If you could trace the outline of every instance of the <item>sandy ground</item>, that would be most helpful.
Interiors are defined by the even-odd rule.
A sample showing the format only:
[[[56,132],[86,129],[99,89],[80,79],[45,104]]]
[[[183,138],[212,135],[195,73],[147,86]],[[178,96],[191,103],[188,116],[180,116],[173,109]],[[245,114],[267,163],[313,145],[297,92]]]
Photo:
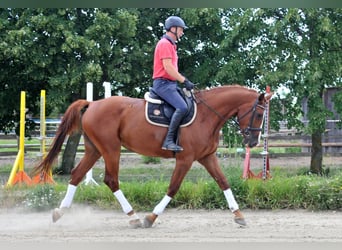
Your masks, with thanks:
[[[329,211],[325,212],[316,212],[301,210],[257,211],[247,210],[243,211],[248,223],[247,227],[241,227],[233,222],[233,216],[229,210],[187,210],[167,209],[157,220],[153,228],[146,228],[133,229],[128,226],[127,216],[120,211],[101,210],[89,207],[75,205],[58,221],[54,224],[51,219],[51,211],[37,212],[25,212],[0,210],[0,242],[98,242],[191,242],[195,243],[202,242],[342,242],[342,212]],[[146,214],[141,212],[140,218]]]

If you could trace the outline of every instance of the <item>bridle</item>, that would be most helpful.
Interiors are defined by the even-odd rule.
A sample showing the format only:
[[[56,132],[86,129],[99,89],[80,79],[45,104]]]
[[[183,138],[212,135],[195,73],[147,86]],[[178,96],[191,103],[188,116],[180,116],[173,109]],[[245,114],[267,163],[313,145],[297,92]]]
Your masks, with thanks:
[[[249,138],[251,134],[251,132],[255,131],[259,131],[259,133],[262,129],[262,122],[259,128],[252,127],[254,122],[257,107],[262,109],[265,110],[265,107],[259,104],[259,97],[257,97],[253,106],[247,111],[242,115],[236,119],[233,119],[234,125],[237,131],[238,130],[245,138]],[[209,110],[217,115],[221,120],[226,121],[225,117],[218,112],[202,99],[197,96],[193,95],[194,100],[200,99],[198,100],[205,105]],[[250,112],[254,112],[249,120],[248,128],[240,129],[240,121],[247,116]]]
[[[259,98],[258,100],[258,96],[253,106],[249,110],[239,117],[238,116],[236,121],[236,119],[231,120],[233,121],[236,128],[245,138],[249,138],[251,134],[251,132],[256,131],[262,131],[262,123],[261,126],[257,128],[252,126],[255,118],[256,112],[257,107],[261,108],[265,111],[265,107],[261,105],[258,104]],[[248,127],[242,130],[240,128],[240,121],[250,113],[253,112],[252,116],[250,118]],[[196,98],[198,99],[210,110],[214,113],[222,120],[226,120],[224,116],[223,116],[209,105],[202,99],[200,98]]]
[[[262,132],[262,123],[260,127],[252,127],[255,119],[256,111],[257,107],[261,108],[261,109],[265,110],[265,107],[261,105],[258,104],[258,97],[254,104],[249,110],[239,117],[237,117],[237,122],[236,120],[232,120],[234,121],[236,126],[238,126],[239,129],[240,127],[240,121],[250,113],[253,112],[251,118],[250,116],[249,125],[244,129],[239,131],[247,138],[251,135],[251,132],[256,131],[260,132],[261,130]]]

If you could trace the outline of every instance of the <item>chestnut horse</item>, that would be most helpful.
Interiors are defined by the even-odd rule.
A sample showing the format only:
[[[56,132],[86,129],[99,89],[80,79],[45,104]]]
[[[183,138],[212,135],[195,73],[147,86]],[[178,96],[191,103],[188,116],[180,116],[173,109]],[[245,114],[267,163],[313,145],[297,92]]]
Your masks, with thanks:
[[[219,135],[222,127],[227,120],[233,117],[237,117],[237,123],[244,138],[244,143],[250,147],[256,146],[259,142],[264,113],[265,105],[272,95],[259,94],[257,91],[237,85],[231,85],[193,92],[197,103],[197,116],[189,126],[180,128],[179,144],[185,149],[177,154],[161,149],[162,143],[167,132],[167,128],[150,124],[146,120],[144,112],[146,101],[142,99],[133,98],[122,96],[116,96],[91,102],[84,100],[78,100],[71,104],[64,115],[48,154],[34,170],[43,176],[47,176],[50,172],[53,164],[58,155],[67,136],[75,132],[83,132],[85,153],[79,164],[71,171],[71,177],[66,194],[59,207],[53,210],[53,222],[57,221],[71,205],[77,186],[98,159],[102,156],[105,163],[105,173],[104,182],[110,189],[120,204],[124,213],[128,215],[130,227],[151,227],[156,219],[164,210],[179,189],[184,178],[194,161],[198,161],[209,173],[217,183],[224,194],[228,206],[234,215],[234,221],[241,225],[247,225],[235,199],[229,184],[220,167],[216,156],[216,152],[219,142]],[[126,198],[119,186],[119,166],[120,152],[122,145],[129,150],[145,156],[169,158],[176,158],[176,163],[167,192],[158,205],[141,221]]]

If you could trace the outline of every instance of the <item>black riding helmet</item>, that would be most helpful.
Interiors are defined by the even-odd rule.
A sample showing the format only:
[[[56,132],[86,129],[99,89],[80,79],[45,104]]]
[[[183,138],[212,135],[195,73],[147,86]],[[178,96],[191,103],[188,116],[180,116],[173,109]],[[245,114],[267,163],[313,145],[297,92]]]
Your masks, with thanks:
[[[183,27],[181,28],[186,29],[188,28],[185,24],[185,23],[182,18],[181,18],[177,16],[171,16],[167,18],[165,22],[165,27],[166,31],[168,31],[172,28],[170,27]]]

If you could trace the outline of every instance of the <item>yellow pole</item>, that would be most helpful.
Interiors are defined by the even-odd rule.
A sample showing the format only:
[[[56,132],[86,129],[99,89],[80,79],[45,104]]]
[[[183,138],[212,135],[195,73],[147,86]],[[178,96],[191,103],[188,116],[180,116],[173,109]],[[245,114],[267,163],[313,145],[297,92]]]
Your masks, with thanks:
[[[24,144],[25,136],[25,124],[26,106],[26,96],[24,91],[21,91],[21,100],[20,111],[20,131],[19,150],[20,154],[21,152],[21,157],[19,161],[19,171],[24,171],[24,156],[23,158],[24,152],[24,148],[25,142]]]
[[[40,152],[41,152],[42,159],[44,158],[46,153],[45,149],[46,143],[46,130],[45,107],[45,103],[46,97],[45,99],[46,93],[45,95],[45,90],[41,90],[41,97],[40,102],[41,106],[40,115],[40,132],[41,148]]]
[[[19,163],[21,160],[21,156],[22,154],[20,150],[19,150],[14,164],[11,171],[7,184],[7,186],[12,186],[13,184],[14,179],[16,175],[18,169]]]
[[[12,186],[13,184],[14,179],[16,175],[17,170],[22,171],[24,170],[24,148],[25,128],[25,121],[26,107],[26,103],[25,98],[26,100],[25,92],[21,90],[20,109],[20,131],[19,146],[19,150],[8,181],[6,186]]]
[[[46,118],[45,114],[46,98],[46,94],[45,90],[41,90],[40,109],[40,152],[42,159],[44,159],[46,155]],[[42,173],[37,174],[37,175],[32,178],[32,182],[36,184],[47,183],[54,183],[53,179],[52,178],[52,170],[50,170],[48,174],[49,175],[42,175]]]
[[[42,159],[45,158],[46,154],[46,115],[45,117],[46,111],[46,92],[45,90],[41,90],[41,101],[40,120],[40,129],[41,145],[41,149]],[[52,181],[52,170],[50,170],[49,175]]]

